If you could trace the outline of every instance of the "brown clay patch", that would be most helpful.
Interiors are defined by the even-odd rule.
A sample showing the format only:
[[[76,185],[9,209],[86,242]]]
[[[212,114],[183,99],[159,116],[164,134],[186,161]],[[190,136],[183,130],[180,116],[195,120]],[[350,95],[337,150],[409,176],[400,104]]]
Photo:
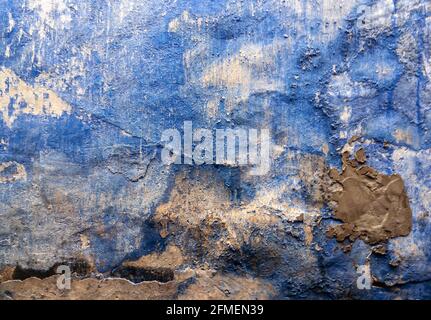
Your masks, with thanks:
[[[335,217],[344,223],[330,227],[327,231],[328,237],[335,237],[339,241],[344,241],[347,237],[352,241],[359,238],[370,244],[381,242],[399,236],[407,236],[412,228],[412,214],[402,178],[396,174],[387,176],[366,165],[366,157],[364,149],[359,149],[353,159],[348,152],[344,152],[342,157],[343,167],[341,174],[335,169],[331,169],[329,173],[332,183],[337,186],[330,194],[330,199],[336,203],[334,213]]]

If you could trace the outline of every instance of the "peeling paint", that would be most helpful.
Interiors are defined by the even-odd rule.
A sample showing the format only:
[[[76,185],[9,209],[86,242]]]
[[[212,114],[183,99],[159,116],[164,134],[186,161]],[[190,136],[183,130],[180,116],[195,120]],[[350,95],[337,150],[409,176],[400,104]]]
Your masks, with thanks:
[[[430,299],[431,165],[431,3],[427,0],[380,0],[370,1],[308,0],[134,1],[67,0],[6,1],[0,11],[0,299],[184,299],[197,298],[240,299]],[[247,167],[164,165],[160,160],[162,130],[181,127],[186,120],[208,130],[232,128],[269,129],[271,137],[271,166],[267,175],[253,176]],[[69,263],[75,269],[71,292],[57,291],[52,269],[60,263]],[[371,278],[370,289],[357,288],[358,268],[364,265]],[[85,261],[85,269],[72,261]]]
[[[13,161],[8,161],[10,162],[0,163],[0,183],[10,183],[18,181],[25,181],[27,178],[27,174],[24,166],[23,165]]]
[[[36,115],[40,116],[45,115],[56,117],[61,117],[63,113],[70,114],[72,108],[52,91],[38,86],[32,86],[26,83],[22,80],[11,70],[2,68],[0,71],[0,103],[3,120],[10,128],[14,121],[22,114]]]

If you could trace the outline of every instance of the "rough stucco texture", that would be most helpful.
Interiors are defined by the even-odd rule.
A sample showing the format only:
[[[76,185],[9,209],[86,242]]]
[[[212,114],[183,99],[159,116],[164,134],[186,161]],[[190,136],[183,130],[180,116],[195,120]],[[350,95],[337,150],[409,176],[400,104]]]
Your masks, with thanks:
[[[267,0],[181,0],[0,0],[0,299],[78,299],[82,298],[181,299],[203,298],[232,299],[431,299],[431,0]],[[184,121],[193,121],[194,128],[222,128],[239,127],[271,129],[272,162],[269,174],[252,177],[246,167],[215,165],[163,165],[160,159],[162,129],[182,128]],[[55,266],[66,263],[73,266],[72,290],[61,291],[55,286]],[[362,265],[371,276],[371,289],[362,290],[356,285]]]

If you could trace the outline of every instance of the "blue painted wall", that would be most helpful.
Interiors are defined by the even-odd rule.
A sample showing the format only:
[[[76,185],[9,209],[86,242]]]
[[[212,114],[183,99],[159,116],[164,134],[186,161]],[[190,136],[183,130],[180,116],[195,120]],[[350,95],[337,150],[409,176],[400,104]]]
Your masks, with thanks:
[[[0,190],[0,266],[17,264],[33,268],[48,268],[61,260],[83,256],[93,261],[100,272],[108,272],[125,260],[164,250],[168,244],[177,244],[194,269],[205,262],[222,273],[251,276],[269,283],[275,288],[273,298],[431,298],[431,292],[431,170],[431,4],[429,0],[358,0],[218,1],[32,0],[24,1],[0,0]],[[190,169],[182,166],[164,166],[160,160],[160,135],[165,128],[181,128],[185,120],[192,120],[194,126],[210,129],[232,127],[269,128],[275,148],[271,173],[263,177],[249,178],[245,169],[226,167],[208,167],[194,168],[220,180],[222,188],[241,190],[239,199],[225,204],[247,216],[252,205],[260,215],[278,218],[277,227],[223,218],[238,229],[257,230],[264,247],[253,247],[250,236],[235,248],[224,243],[220,252],[197,258],[184,240],[187,235],[162,237],[156,217],[157,207],[169,200],[179,174]],[[403,178],[413,213],[413,230],[409,236],[390,240],[386,255],[374,254],[370,246],[358,240],[349,252],[344,252],[336,241],[325,236],[326,227],[333,223],[330,206],[318,195],[326,167],[341,167],[340,151],[357,149],[359,145],[365,148],[371,166],[385,174],[399,173]],[[363,291],[356,289],[357,265],[369,264],[372,276],[382,285]],[[266,265],[259,253],[277,252],[274,264]],[[265,272],[259,272],[251,266],[256,258]],[[363,139],[349,146],[348,140],[356,135]],[[303,222],[293,222],[301,214],[305,217]]]

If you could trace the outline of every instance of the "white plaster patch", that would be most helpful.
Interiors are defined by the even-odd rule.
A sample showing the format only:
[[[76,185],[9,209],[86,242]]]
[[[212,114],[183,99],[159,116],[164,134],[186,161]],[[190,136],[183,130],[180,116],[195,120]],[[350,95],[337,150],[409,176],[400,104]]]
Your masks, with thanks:
[[[431,169],[431,149],[423,150],[417,152],[405,147],[400,147],[394,150],[392,157],[395,172],[401,175],[405,183],[409,197],[411,201],[414,216],[419,215],[424,210],[430,210],[431,206],[431,197],[429,197],[431,190],[427,185],[431,183],[430,178],[426,175],[417,175],[418,169],[420,168],[425,172],[429,172]]]
[[[7,139],[5,138],[0,138],[0,150],[7,150],[9,145],[9,143]]]
[[[168,31],[173,33],[178,32],[180,31],[182,27],[186,27],[189,29],[197,29],[194,31],[200,31],[204,21],[201,17],[196,18],[190,15],[191,14],[187,11],[183,11],[183,12],[179,17],[175,18],[169,22],[168,27]]]
[[[5,57],[8,58],[11,56],[10,47],[9,45],[6,45],[5,53]]]
[[[327,42],[328,42],[334,39],[342,26],[342,23],[347,16],[360,1],[354,0],[323,0],[318,10],[315,9],[315,5],[311,2],[307,2],[311,7],[310,12],[310,16],[316,16],[321,17],[324,26],[323,33],[327,35],[322,39]],[[303,0],[298,1],[303,3]]]
[[[399,27],[403,26],[410,18],[412,12],[417,10],[420,11],[424,9],[426,10],[426,2],[428,1],[414,0],[397,0],[396,5],[397,9],[395,15],[398,28]],[[428,4],[429,6],[429,1]]]
[[[30,0],[26,3],[29,9],[35,11],[39,15],[40,21],[36,27],[39,35],[42,40],[46,37],[46,26],[47,26],[53,29],[59,28],[63,29],[67,27],[72,21],[71,14],[70,10],[66,4],[64,0]],[[58,20],[54,17],[54,13],[59,13]]]
[[[215,118],[218,113],[218,109],[220,101],[219,97],[214,99],[211,99],[207,102],[206,109],[208,115],[211,119]]]
[[[309,42],[327,43],[335,38],[343,24],[344,20],[347,16],[357,5],[361,1],[355,0],[330,0],[314,1],[292,0],[282,1],[284,0],[277,0],[272,3],[272,7],[274,11],[280,11],[285,16],[284,23],[285,27],[296,31],[299,37],[306,37]],[[315,34],[311,33],[309,27],[316,19],[322,21],[320,33]],[[263,10],[263,8],[256,6],[255,11],[259,10]],[[294,45],[294,41],[291,43]]]
[[[345,98],[368,97],[375,95],[375,89],[372,88],[363,83],[359,82],[352,81],[347,73],[343,73],[341,74],[333,75],[328,86],[328,96],[336,99],[341,98]]]
[[[431,56],[427,59],[428,58],[424,55],[426,54],[422,54],[424,68],[424,72],[427,77],[431,80]]]
[[[72,11],[73,9],[71,4],[66,4],[66,0],[27,0],[23,6],[27,10],[32,11],[37,18],[29,27],[27,32],[24,32],[20,27],[18,38],[19,42],[23,35],[28,33],[32,37],[31,62],[36,65],[41,66],[43,62],[43,52],[45,48],[45,40],[47,37],[55,32],[67,30],[70,28],[72,21]]]
[[[340,120],[346,124],[348,123],[351,117],[352,110],[351,109],[349,106],[344,106],[344,107],[340,115]]]
[[[13,29],[15,25],[15,22],[11,13],[12,12],[8,12],[8,31],[9,33],[12,32]]]
[[[381,63],[376,65],[376,73],[379,80],[384,80],[392,77],[392,76],[394,72],[394,68],[391,66],[387,64],[383,64]]]
[[[392,21],[393,15],[395,8],[393,0],[381,0],[371,6],[362,5],[357,8],[358,13],[362,14],[358,17],[357,25],[358,29],[365,33],[379,34],[391,28]]]

